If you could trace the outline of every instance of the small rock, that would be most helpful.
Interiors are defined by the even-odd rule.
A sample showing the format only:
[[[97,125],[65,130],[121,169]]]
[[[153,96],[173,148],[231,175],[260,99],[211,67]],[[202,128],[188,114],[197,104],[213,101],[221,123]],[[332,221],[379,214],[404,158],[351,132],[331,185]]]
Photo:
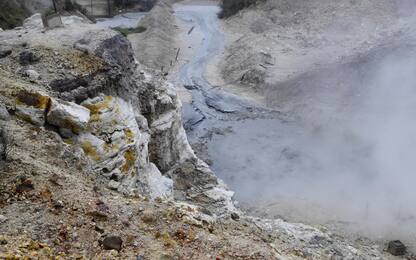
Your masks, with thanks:
[[[240,217],[237,213],[233,212],[232,214],[231,212],[231,218],[236,221],[237,221],[241,218]]]
[[[138,255],[136,258],[136,260],[145,260],[144,255]]]
[[[58,174],[54,173],[48,180],[53,184],[58,186],[62,186],[62,184],[60,182],[61,177]]]
[[[0,236],[0,245],[4,245],[8,244],[8,242],[6,238],[2,236]]]
[[[29,51],[22,51],[19,55],[19,63],[23,66],[31,64],[35,62],[39,61],[39,57],[36,56],[33,52]]]
[[[109,189],[114,190],[118,190],[118,189],[120,185],[120,183],[114,180],[112,180],[107,184],[109,185],[107,185]]]
[[[405,245],[399,240],[389,241],[387,251],[391,254],[395,256],[400,256],[405,255],[407,250]]]
[[[3,104],[0,104],[0,120],[2,120],[6,121],[10,120],[10,116],[6,108]]]
[[[94,217],[92,218],[102,220],[106,220],[108,219],[108,215],[107,213],[96,210],[92,210],[94,211],[91,211],[87,213],[88,215]]]
[[[0,223],[4,223],[9,219],[3,215],[0,215]]]
[[[8,56],[12,53],[12,50],[10,49],[3,49],[5,50],[0,50],[0,58],[4,58]]]
[[[57,200],[59,201],[55,201],[53,204],[53,207],[56,209],[60,209],[64,208],[64,204],[61,200]]]
[[[119,251],[121,250],[123,241],[122,240],[119,236],[108,236],[106,237],[105,237],[102,243],[104,249],[109,250],[115,250]]]
[[[104,233],[105,230],[99,226],[97,225],[95,225],[95,231],[99,232],[100,233]]]
[[[30,80],[31,81],[35,81],[39,79],[40,79],[40,75],[37,71],[29,69],[30,70],[26,70],[21,74],[24,76],[29,78]]]
[[[28,192],[34,189],[34,186],[30,179],[26,179],[16,186],[16,193],[23,193]]]

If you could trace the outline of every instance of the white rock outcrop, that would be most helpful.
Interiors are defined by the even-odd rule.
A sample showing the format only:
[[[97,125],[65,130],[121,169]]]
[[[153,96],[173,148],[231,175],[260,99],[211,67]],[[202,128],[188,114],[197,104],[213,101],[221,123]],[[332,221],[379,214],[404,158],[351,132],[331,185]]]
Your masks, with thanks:
[[[90,119],[90,111],[86,108],[77,104],[56,99],[51,99],[49,110],[47,114],[47,122],[52,125],[59,127],[61,134],[66,137],[70,137],[74,134],[78,134],[83,131]]]
[[[147,194],[152,198],[161,197],[169,197],[172,195],[173,185],[171,180],[163,176],[155,165],[149,162],[148,145],[150,137],[145,128],[141,131],[139,125],[147,126],[147,122],[139,114],[135,112],[132,105],[121,98],[103,95],[100,95],[95,98],[85,101],[81,104],[91,112],[91,117],[88,123],[88,130],[76,137],[75,143],[80,145],[90,160],[94,171],[99,172],[103,175],[111,178],[112,182],[109,188],[118,190],[121,192],[129,194],[141,191]]]
[[[37,14],[34,14],[28,18],[24,20],[23,24],[23,28],[26,29],[43,29],[44,27],[41,14],[39,13],[35,13]]]

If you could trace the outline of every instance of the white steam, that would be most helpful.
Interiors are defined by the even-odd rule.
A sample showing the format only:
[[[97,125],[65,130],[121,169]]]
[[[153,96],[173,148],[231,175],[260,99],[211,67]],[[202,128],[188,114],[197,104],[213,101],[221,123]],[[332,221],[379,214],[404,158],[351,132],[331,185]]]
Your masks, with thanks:
[[[251,203],[259,208],[265,207],[263,203],[271,203],[263,210],[272,212],[277,215],[296,216],[296,220],[346,221],[358,224],[358,228],[373,232],[378,235],[410,236],[416,225],[416,55],[412,50],[395,52],[394,47],[388,56],[383,51],[374,56],[374,61],[343,65],[327,73],[323,73],[301,79],[301,84],[290,84],[288,88],[298,87],[310,90],[297,91],[293,93],[302,93],[301,97],[293,97],[298,107],[290,107],[302,120],[291,122],[284,122],[280,120],[251,120],[232,123],[234,133],[229,136],[215,136],[209,146],[211,156],[214,162],[214,170],[236,191],[238,200]],[[337,84],[337,87],[325,88],[328,84]],[[317,92],[307,96],[307,91]],[[352,66],[352,70],[345,74]]]

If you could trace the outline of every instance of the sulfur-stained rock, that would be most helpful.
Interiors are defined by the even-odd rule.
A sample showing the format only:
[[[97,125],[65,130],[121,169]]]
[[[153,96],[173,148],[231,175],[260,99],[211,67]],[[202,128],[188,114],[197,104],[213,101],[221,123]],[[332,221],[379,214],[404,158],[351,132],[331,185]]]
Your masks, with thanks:
[[[70,137],[72,133],[73,134],[79,134],[86,126],[90,119],[90,111],[84,107],[73,103],[59,100],[55,99],[51,99],[51,104],[47,116],[47,122],[52,125],[58,126],[60,128],[60,132],[66,137]]]
[[[45,111],[49,104],[50,98],[47,96],[36,92],[32,92],[23,90],[18,93],[16,100],[16,116],[35,125],[41,126],[45,124]]]
[[[100,95],[95,98],[84,101],[82,105],[91,111],[91,117],[89,123],[89,133],[83,133],[76,139],[91,160],[94,170],[101,173],[105,176],[110,177],[116,175],[121,187],[116,189],[127,190],[131,188],[132,178],[136,178],[138,167],[144,167],[147,163],[147,137],[141,134],[132,105],[120,98],[109,96]]]
[[[105,142],[97,137],[93,135],[90,133],[81,133],[77,138],[77,143],[80,145],[84,152],[93,163],[97,163],[102,160],[104,153],[103,147],[105,147]]]

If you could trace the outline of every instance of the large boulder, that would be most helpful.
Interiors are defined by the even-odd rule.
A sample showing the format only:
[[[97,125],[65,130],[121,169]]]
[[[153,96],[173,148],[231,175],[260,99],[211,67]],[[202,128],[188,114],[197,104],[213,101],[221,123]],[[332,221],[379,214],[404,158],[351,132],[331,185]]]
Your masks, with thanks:
[[[43,29],[44,27],[41,14],[39,13],[37,13],[24,20],[23,24],[23,28],[28,29]]]
[[[84,107],[77,104],[56,99],[51,99],[51,102],[49,110],[47,114],[47,122],[52,125],[59,127],[61,134],[65,137],[70,137],[74,134],[78,134],[85,128],[88,123],[90,119],[90,110]]]

